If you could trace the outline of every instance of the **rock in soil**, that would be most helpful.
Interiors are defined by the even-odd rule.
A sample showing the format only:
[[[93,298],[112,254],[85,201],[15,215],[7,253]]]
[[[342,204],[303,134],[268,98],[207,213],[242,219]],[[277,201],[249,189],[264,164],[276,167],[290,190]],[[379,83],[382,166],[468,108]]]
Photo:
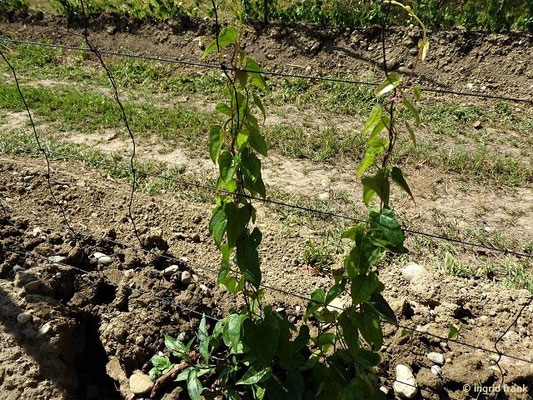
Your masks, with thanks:
[[[407,399],[413,399],[417,392],[416,381],[414,376],[410,368],[402,364],[398,364],[396,368],[396,380],[394,383],[393,388],[396,395],[402,398]]]
[[[150,391],[154,385],[152,381],[150,380],[149,376],[140,371],[137,370],[130,376],[129,381],[130,390],[135,394],[144,394]]]

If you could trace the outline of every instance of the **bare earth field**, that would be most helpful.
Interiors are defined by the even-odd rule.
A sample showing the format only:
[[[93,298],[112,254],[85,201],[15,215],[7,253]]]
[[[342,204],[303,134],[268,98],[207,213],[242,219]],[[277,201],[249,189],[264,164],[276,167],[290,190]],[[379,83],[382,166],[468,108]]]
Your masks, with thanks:
[[[215,194],[190,185],[171,184],[156,178],[142,180],[134,198],[133,213],[144,250],[140,249],[126,211],[130,192],[127,175],[97,164],[102,161],[118,166],[126,165],[132,146],[119,121],[108,112],[110,92],[94,58],[75,52],[36,53],[10,45],[8,54],[15,65],[43,140],[52,150],[89,161],[66,160],[61,155],[51,162],[51,181],[71,226],[85,236],[73,239],[47,187],[45,160],[37,156],[26,114],[13,98],[13,81],[4,65],[0,71],[0,199],[6,214],[0,209],[0,398],[11,399],[148,399],[149,393],[133,394],[129,379],[137,369],[147,374],[152,356],[163,349],[163,334],[192,338],[202,312],[218,319],[240,302],[236,297],[215,285],[219,254],[207,229]],[[407,246],[412,252],[395,259],[378,273],[386,287],[385,296],[398,316],[400,327],[386,325],[380,381],[392,400],[396,364],[408,365],[416,376],[417,399],[495,398],[476,391],[475,384],[487,387],[504,383],[516,389],[498,398],[533,399],[533,280],[531,259],[409,234]],[[532,154],[533,105],[426,93],[423,105],[428,110],[418,133],[419,148],[412,156],[406,140],[399,162],[405,163],[416,204],[401,196],[394,199],[407,228],[531,254],[533,247],[533,189]],[[331,86],[272,78],[266,124],[271,152],[263,161],[264,179],[273,198],[358,217],[364,209],[356,176],[358,136],[367,107],[365,93],[349,91],[344,85]],[[215,168],[208,158],[206,132],[211,113],[221,94],[215,89],[218,73],[155,63],[138,64],[112,60],[113,67],[137,137],[140,168],[194,183],[212,183]],[[318,287],[328,288],[332,281],[331,270],[342,258],[344,248],[338,237],[348,221],[260,203],[257,223],[265,233],[260,251],[267,290],[266,301],[290,316],[303,315],[307,297]],[[421,86],[533,99],[533,37],[522,34],[492,34],[458,31],[430,32],[431,50],[427,64],[417,71]],[[343,74],[367,80],[380,76],[379,31],[344,32],[309,27],[250,27],[246,41],[248,50],[268,69],[310,74]],[[197,37],[211,34],[213,27],[203,21],[140,22],[104,16],[93,21],[90,34],[95,44],[102,48],[197,61],[203,52]],[[37,15],[0,21],[0,33],[21,39],[76,45],[83,44],[79,26],[59,16]],[[416,38],[396,29],[388,35],[390,65],[401,73],[409,62]],[[154,396],[159,399],[188,398],[182,386],[173,383]],[[450,324],[464,327],[457,341],[446,341]],[[432,372],[431,351],[445,356],[438,373]],[[93,258],[96,251],[112,258],[104,264]],[[171,265],[178,265],[173,274],[162,272]],[[498,351],[505,353],[498,364]]]

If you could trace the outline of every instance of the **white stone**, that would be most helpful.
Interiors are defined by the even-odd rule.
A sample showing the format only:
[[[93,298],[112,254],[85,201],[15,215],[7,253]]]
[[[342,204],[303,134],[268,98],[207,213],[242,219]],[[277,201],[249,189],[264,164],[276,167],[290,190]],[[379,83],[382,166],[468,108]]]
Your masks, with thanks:
[[[431,368],[431,371],[434,375],[439,376],[442,374],[442,369],[441,367],[437,365],[433,365]]]
[[[17,315],[17,321],[21,324],[26,324],[31,318],[31,314],[27,312],[24,312]]]
[[[43,233],[42,232],[41,228],[37,227],[33,229],[32,234],[34,237],[38,237],[39,236]]]
[[[95,252],[93,255],[94,259],[95,257],[99,263],[104,265],[108,265],[112,263],[112,258],[103,253],[99,252]]]
[[[207,294],[209,292],[209,288],[206,285],[202,284],[199,286],[201,291],[205,294]]]
[[[431,352],[427,354],[428,359],[430,360],[436,364],[440,365],[444,365],[445,359],[444,361],[444,357],[442,354],[435,352]]]
[[[52,327],[50,323],[46,323],[42,326],[41,326],[37,333],[37,338],[43,337],[44,336],[48,334],[52,329]]]
[[[426,277],[428,273],[426,269],[420,265],[415,263],[410,263],[405,267],[403,268],[401,272],[403,278],[409,281],[417,280],[422,279]]]
[[[67,257],[61,256],[52,256],[48,258],[48,260],[54,263],[59,263],[63,262],[66,258]]]
[[[140,371],[136,370],[129,378],[129,386],[131,391],[135,394],[144,394],[150,391],[154,384],[150,379],[148,375],[145,374]]]
[[[191,283],[192,279],[190,272],[186,271],[182,272],[181,280],[182,282],[183,283],[187,285]]]
[[[125,277],[128,278],[130,278],[134,276],[135,271],[132,269],[128,269],[123,272]]]
[[[24,285],[24,288],[26,292],[32,292],[36,291],[40,288],[41,282],[38,280],[34,280]]]
[[[171,265],[163,270],[163,275],[166,277],[170,277],[174,274],[179,271],[179,266],[177,265]]]
[[[326,201],[329,200],[330,196],[328,192],[323,192],[318,195],[318,199],[322,201]]]
[[[410,368],[403,364],[399,364],[396,368],[396,379],[393,385],[394,393],[398,396],[405,399],[412,399],[415,397],[418,390],[415,378]]]

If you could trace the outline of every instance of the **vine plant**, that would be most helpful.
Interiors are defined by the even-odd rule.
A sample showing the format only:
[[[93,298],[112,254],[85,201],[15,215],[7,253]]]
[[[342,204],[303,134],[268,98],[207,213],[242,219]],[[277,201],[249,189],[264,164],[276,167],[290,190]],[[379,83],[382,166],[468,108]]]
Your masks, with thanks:
[[[154,356],[151,379],[163,378],[174,372],[176,380],[186,380],[190,398],[200,399],[203,388],[199,378],[210,379],[211,387],[229,399],[381,399],[386,396],[379,389],[375,368],[380,362],[379,351],[383,343],[382,322],[397,323],[394,313],[382,295],[385,286],[379,281],[379,267],[385,265],[387,255],[405,253],[403,232],[390,205],[391,181],[395,183],[409,195],[413,196],[400,168],[393,165],[393,151],[399,135],[398,123],[402,121],[412,140],[416,142],[409,118],[417,125],[420,120],[416,104],[420,97],[420,89],[409,85],[412,73],[405,82],[395,73],[386,71],[386,79],[376,90],[376,96],[383,99],[380,105],[374,106],[362,130],[368,135],[366,155],[356,171],[364,190],[364,202],[369,208],[368,220],[345,231],[341,236],[352,241],[354,245],[345,257],[343,274],[335,277],[335,284],[326,291],[319,289],[312,294],[303,319],[295,325],[281,314],[262,304],[263,294],[259,252],[262,234],[256,223],[256,210],[252,203],[252,197],[266,197],[266,190],[261,174],[261,157],[267,157],[267,145],[261,133],[261,120],[265,120],[265,109],[260,96],[269,90],[258,63],[241,49],[243,34],[241,0],[231,0],[237,24],[223,28],[204,52],[205,57],[216,50],[222,70],[226,78],[226,101],[216,105],[216,109],[223,117],[225,123],[211,127],[209,150],[212,161],[218,165],[218,198],[208,227],[221,254],[218,282],[231,292],[241,294],[246,305],[242,311],[233,310],[209,331],[205,317],[201,321],[196,337],[186,345],[166,335],[165,346],[182,362],[173,365],[167,356]],[[392,0],[387,4],[400,6],[422,27],[423,33],[415,66],[426,57],[428,46],[425,27],[408,6]],[[330,303],[345,292],[349,292],[349,305],[339,310]],[[375,195],[380,204],[370,206]]]

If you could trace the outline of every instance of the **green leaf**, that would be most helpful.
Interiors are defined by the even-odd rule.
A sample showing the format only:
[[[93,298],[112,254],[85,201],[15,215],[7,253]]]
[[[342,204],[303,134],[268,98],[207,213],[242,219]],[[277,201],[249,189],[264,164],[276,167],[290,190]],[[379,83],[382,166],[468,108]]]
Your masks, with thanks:
[[[239,314],[233,313],[227,317],[227,321],[224,326],[223,333],[223,340],[225,344],[228,348],[234,352],[236,352],[241,341],[241,330],[243,321],[246,317]]]
[[[421,90],[419,86],[414,86],[413,91],[413,93],[415,101],[419,101],[421,96]]]
[[[340,282],[332,286],[329,290],[326,296],[325,301],[325,305],[329,304],[330,303],[344,291],[347,281],[346,279],[342,279]]]
[[[263,121],[267,120],[266,119],[266,111],[261,99],[256,93],[253,93],[253,96],[254,102],[256,105],[260,110],[263,116]]]
[[[429,49],[429,44],[427,40],[419,40],[418,45],[418,49],[419,47],[421,61],[424,61],[427,55],[427,53]]]
[[[364,234],[364,227],[358,233],[359,237],[356,236],[356,244],[352,249],[347,257],[345,257],[344,265],[348,274],[349,278],[353,280],[357,276],[366,273],[372,265],[373,265],[379,260],[381,252],[380,248],[373,243],[371,237]]]
[[[228,150],[223,150],[220,154],[218,159],[220,176],[223,181],[226,182],[230,181],[233,177],[240,164],[240,156],[237,154],[234,158]]]
[[[380,233],[381,237],[376,239],[384,239],[392,245],[391,250],[401,253],[403,253],[404,249],[403,245],[404,241],[404,235],[394,212],[389,209],[385,208],[379,212],[371,211],[369,214],[369,220],[371,221],[371,225]]]
[[[397,324],[397,320],[395,315],[393,311],[387,302],[384,298],[380,293],[373,293],[370,298],[368,302],[385,320],[393,324]]]
[[[318,337],[318,341],[317,345],[321,348],[323,352],[326,352],[335,344],[336,340],[336,334],[330,332],[328,333],[323,333],[319,336]]]
[[[344,239],[350,239],[354,241],[357,233],[361,228],[360,225],[357,225],[353,227],[343,232],[342,231],[341,238]]]
[[[246,205],[239,208],[233,203],[227,203],[225,206],[225,212],[227,219],[227,233],[228,245],[230,249],[234,247],[238,238],[239,238],[248,224],[250,219],[250,211],[249,206]]]
[[[244,151],[242,155],[241,167],[244,174],[251,182],[255,183],[261,176],[261,162],[257,156],[250,151]]]
[[[209,224],[209,228],[210,234],[212,234],[216,243],[218,247],[220,247],[225,231],[226,233],[227,221],[226,215],[223,206],[218,206],[215,210],[212,216]]]
[[[258,288],[261,282],[261,273],[259,265],[259,256],[257,250],[262,238],[262,235],[259,228],[255,227],[248,237],[244,235],[239,238],[236,243],[237,254],[236,255],[237,265],[248,281]]]
[[[370,177],[366,177],[361,180],[363,185],[364,191],[364,195],[363,197],[366,205],[368,205],[373,195],[372,192],[378,195],[386,208],[389,203],[390,188],[390,184],[388,179],[389,173],[389,168],[382,168],[377,171],[376,175]]]
[[[165,335],[164,339],[164,343],[166,348],[171,351],[172,354],[179,358],[184,360],[188,359],[188,350],[179,340],[175,339],[168,335]]]
[[[414,197],[406,181],[400,168],[394,166],[391,170],[391,176],[394,182],[396,182],[413,200],[414,202]]]
[[[361,313],[358,314],[358,327],[359,331],[365,340],[369,343],[374,344],[375,348],[377,349],[381,348],[383,341],[383,337],[378,314],[371,308],[363,305]]]
[[[189,372],[187,379],[187,387],[189,395],[191,399],[192,400],[200,400],[200,396],[203,390],[203,388],[200,381],[197,379],[197,375],[196,370],[192,369]]]
[[[199,347],[199,352],[205,362],[208,362],[209,358],[209,335],[207,331],[206,324],[206,318],[204,313],[199,326],[198,333],[198,338],[200,342]]]
[[[391,91],[397,87],[400,83],[402,79],[394,72],[390,72],[385,80],[382,84],[380,84],[376,90],[376,96],[381,96]]]
[[[370,148],[366,150],[364,159],[361,162],[358,167],[357,172],[357,178],[360,178],[361,176],[367,169],[369,167],[373,164],[376,158],[376,153]]]
[[[232,112],[229,106],[228,106],[224,103],[219,103],[217,104],[216,104],[215,108],[217,112],[221,113],[230,117],[232,116]]]
[[[249,72],[254,71],[250,73],[251,79],[253,84],[260,89],[265,91],[269,90],[268,86],[261,73],[261,67],[256,61],[251,58],[247,56],[244,63],[244,69]]]
[[[361,349],[357,355],[356,357],[356,361],[357,361],[367,368],[370,369],[377,366],[381,363],[381,359],[378,353],[365,349]]]
[[[251,352],[257,359],[257,363],[256,367],[266,367],[270,365],[277,351],[279,338],[280,338],[280,327],[278,321],[272,314],[272,312],[267,309],[265,312],[265,317],[263,320],[255,321],[248,319],[243,324],[243,342],[249,347]]]
[[[454,340],[458,338],[460,333],[458,328],[451,324],[449,327],[448,338],[449,339]]]
[[[192,367],[188,367],[179,374],[178,375],[174,381],[177,382],[183,381],[187,380],[189,373],[193,368]]]
[[[158,355],[151,357],[151,362],[153,366],[160,370],[163,370],[172,366],[171,365],[169,358],[165,356],[156,356]]]
[[[263,382],[267,380],[271,377],[272,373],[270,367],[259,370],[259,371],[254,368],[254,366],[251,366],[242,378],[242,379],[237,382],[236,385],[252,385]]]
[[[223,143],[224,133],[220,125],[216,125],[211,128],[210,133],[210,156],[212,161],[216,163],[219,154]]]
[[[155,367],[153,367],[149,372],[149,377],[152,382],[155,382],[159,374],[160,374],[157,368]]]
[[[420,123],[420,118],[419,113],[415,106],[411,103],[407,97],[403,97],[403,104],[406,106],[413,116],[415,120],[416,125],[418,126]]]
[[[367,275],[359,275],[352,279],[351,288],[351,293],[352,301],[353,305],[357,305],[367,300],[370,296],[379,286],[379,280],[374,272],[371,272]]]
[[[249,142],[253,149],[254,149],[262,155],[267,157],[267,146],[266,142],[264,138],[260,133],[257,127],[245,120],[245,125],[249,133]]]
[[[382,109],[380,105],[375,105],[371,111],[364,125],[363,135],[366,135],[374,125],[378,123],[381,119]]]
[[[408,122],[409,121],[405,121],[405,125],[407,130],[408,130],[410,138],[413,143],[416,148],[417,146],[416,137],[413,130]]]
[[[352,356],[356,356],[360,350],[359,335],[356,322],[351,316],[353,313],[353,307],[344,311],[339,317],[339,323],[342,330],[342,334],[345,341],[348,347],[348,350]]]
[[[223,28],[220,32],[218,36],[218,44],[221,49],[225,47],[230,44],[235,43],[237,39],[238,33],[237,29],[231,26],[229,27]],[[206,49],[203,54],[201,58],[204,58],[210,53],[217,48],[217,43],[215,39]]]

